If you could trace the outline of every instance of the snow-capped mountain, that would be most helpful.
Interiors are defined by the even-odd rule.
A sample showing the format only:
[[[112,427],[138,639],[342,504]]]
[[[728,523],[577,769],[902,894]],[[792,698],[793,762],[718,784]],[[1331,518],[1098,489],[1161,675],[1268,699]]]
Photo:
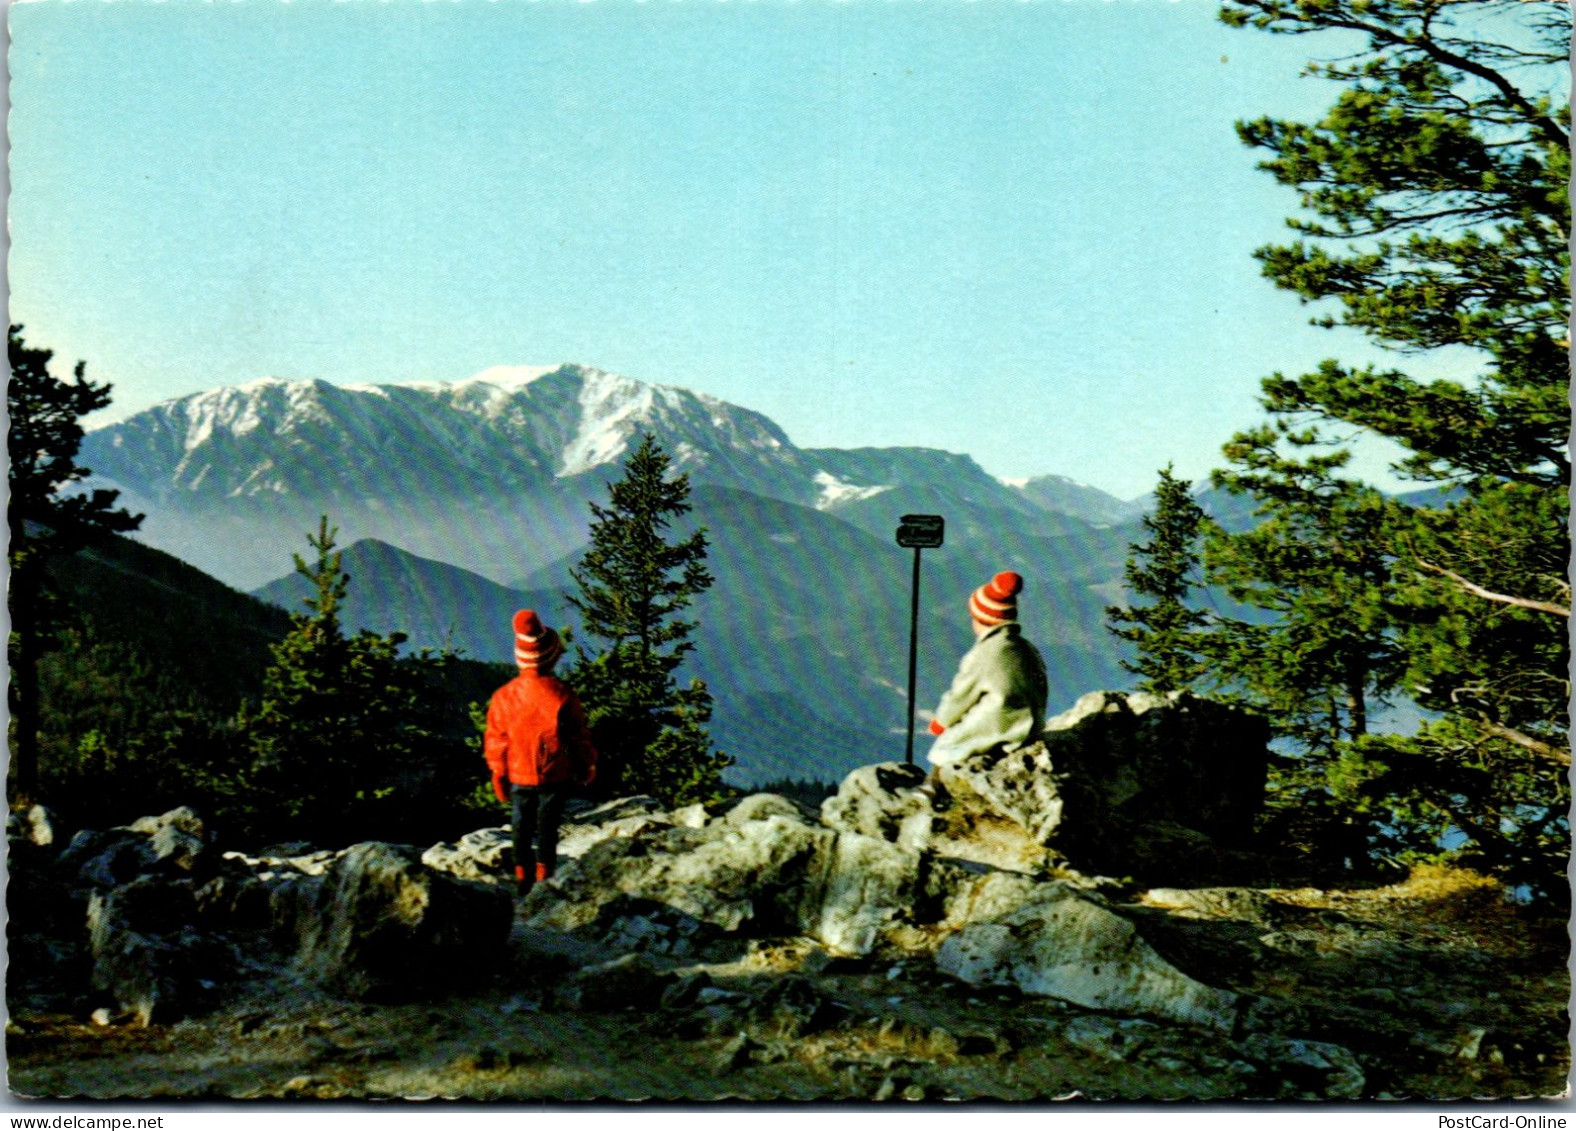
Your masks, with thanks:
[[[828,511],[884,537],[906,511],[941,507],[951,521],[983,531],[1009,520],[1020,530],[1053,536],[1087,503],[1046,508],[1032,492],[1001,483],[966,456],[918,448],[841,450],[797,448],[774,422],[757,412],[682,388],[649,384],[582,365],[492,368],[462,381],[375,385],[265,379],[174,399],[88,434],[81,455],[100,484],[122,489],[125,504],[149,515],[139,537],[244,588],[277,575],[321,514],[329,513],[347,539],[380,538],[413,553],[463,566],[508,585],[581,545],[585,538],[588,499],[601,501],[624,456],[650,431],[691,480]]]
[[[591,368],[568,365],[552,368],[493,368],[457,383],[348,385],[269,378],[174,399],[92,434],[85,446],[99,472],[155,504],[293,496],[331,500],[421,496],[506,494],[567,480],[617,462],[645,430],[656,433],[679,465],[746,488],[777,484],[788,468],[808,479],[812,469],[794,466],[797,453],[777,426],[759,414],[689,390],[646,384]]]
[[[800,449],[766,416],[686,389],[650,385],[579,365],[497,369],[458,382],[352,386],[268,379],[173,400],[88,434],[80,454],[98,483],[122,489],[124,504],[148,515],[137,537],[243,589],[278,580],[261,594],[295,608],[300,579],[290,576],[292,558],[326,513],[347,553],[356,626],[410,632],[414,644],[455,645],[478,657],[508,659],[507,619],[524,602],[567,618],[568,570],[587,540],[590,501],[600,502],[643,433],[652,433],[693,484],[694,510],[678,527],[707,526],[715,586],[696,602],[697,648],[685,671],[708,680],[717,698],[716,735],[738,759],[741,782],[812,772],[833,781],[855,765],[892,757],[904,734],[911,553],[892,537],[902,514],[919,511],[946,517],[946,544],[925,554],[919,707],[933,705],[967,642],[966,595],[995,571],[1015,568],[1027,577],[1023,622],[1044,653],[1058,710],[1084,691],[1119,680],[1118,645],[1102,627],[1103,607],[1119,584],[1129,531],[1100,525],[1117,499],[1065,490],[1055,496],[997,480],[967,456],[920,448]]]

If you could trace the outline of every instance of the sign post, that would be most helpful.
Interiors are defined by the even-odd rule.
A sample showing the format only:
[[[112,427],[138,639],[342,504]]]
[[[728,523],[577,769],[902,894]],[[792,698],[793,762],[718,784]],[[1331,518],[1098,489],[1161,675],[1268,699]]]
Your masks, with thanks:
[[[909,652],[907,737],[905,757],[905,764],[913,764],[914,716],[917,662],[917,623],[919,604],[921,549],[942,547],[944,535],[944,519],[938,515],[911,514],[902,516],[896,535],[898,546],[914,549],[912,585],[910,647]]]

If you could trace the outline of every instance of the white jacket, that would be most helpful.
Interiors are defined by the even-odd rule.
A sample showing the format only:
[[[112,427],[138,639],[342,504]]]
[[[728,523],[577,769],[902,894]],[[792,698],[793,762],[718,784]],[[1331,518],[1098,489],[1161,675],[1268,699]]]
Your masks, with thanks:
[[[955,762],[974,753],[1002,746],[1010,750],[1037,740],[1043,727],[1048,682],[1043,661],[1035,647],[1021,635],[1019,624],[1009,623],[988,629],[962,658],[956,676],[935,711],[935,721],[945,728],[927,757],[935,766]]]

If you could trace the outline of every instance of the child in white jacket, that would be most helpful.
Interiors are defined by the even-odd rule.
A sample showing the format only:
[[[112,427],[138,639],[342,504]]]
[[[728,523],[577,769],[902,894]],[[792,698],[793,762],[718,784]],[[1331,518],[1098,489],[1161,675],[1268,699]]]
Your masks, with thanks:
[[[1022,635],[1017,619],[1016,599],[1024,580],[1015,572],[1003,571],[971,594],[969,609],[977,642],[963,657],[952,684],[939,703],[929,730],[939,738],[927,757],[934,766],[955,762],[975,753],[1001,747],[1010,751],[1037,741],[1043,726],[1048,691],[1045,665],[1037,649]]]

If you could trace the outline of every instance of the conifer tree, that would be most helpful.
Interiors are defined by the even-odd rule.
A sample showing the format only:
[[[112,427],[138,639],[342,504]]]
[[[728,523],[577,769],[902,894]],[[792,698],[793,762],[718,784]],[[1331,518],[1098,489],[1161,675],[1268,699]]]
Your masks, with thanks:
[[[273,662],[266,672],[260,707],[240,720],[253,756],[252,779],[264,808],[298,835],[319,836],[352,830],[398,782],[402,772],[434,745],[438,711],[422,661],[430,657],[401,658],[404,633],[379,634],[365,630],[347,636],[339,614],[351,580],[335,547],[336,531],[323,516],[317,534],[307,536],[314,558],[294,555],[296,572],[311,582],[313,593],[303,600],[308,612],[295,615],[292,630],[272,648]]]
[[[119,492],[102,489],[63,495],[61,490],[84,479],[91,471],[74,463],[84,433],[80,418],[110,404],[111,385],[88,382],[83,361],[76,364],[73,382],[58,380],[47,369],[53,351],[26,346],[20,325],[8,326],[10,377],[7,387],[8,437],[9,608],[11,623],[9,643],[13,802],[36,800],[38,781],[38,666],[41,656],[53,646],[61,621],[46,571],[48,559],[80,550],[105,534],[127,532],[139,526],[142,518],[114,505]]]
[[[1154,511],[1142,519],[1143,528],[1152,536],[1148,542],[1131,544],[1124,573],[1132,604],[1106,608],[1109,631],[1136,645],[1137,660],[1121,662],[1125,670],[1141,677],[1140,689],[1161,694],[1193,687],[1205,673],[1202,635],[1210,619],[1206,612],[1188,606],[1188,597],[1200,582],[1200,539],[1207,519],[1191,493],[1191,482],[1174,477],[1170,464],[1159,472]]]
[[[720,775],[732,760],[712,748],[707,727],[712,711],[711,693],[699,679],[679,688],[674,672],[691,650],[694,622],[682,618],[692,599],[713,583],[705,564],[708,539],[703,528],[680,540],[669,540],[672,523],[690,511],[688,475],[669,475],[670,459],[649,433],[626,461],[622,480],[609,484],[610,506],[592,504],[591,545],[572,575],[580,591],[569,599],[580,615],[583,633],[605,643],[605,650],[590,656],[583,651],[569,678],[585,702],[593,738],[603,759],[598,782],[611,791],[649,793],[675,805],[712,799],[724,792]]]
[[[1403,661],[1393,636],[1393,594],[1386,534],[1387,508],[1380,492],[1337,474],[1350,457],[1344,452],[1289,455],[1279,449],[1283,441],[1294,448],[1313,442],[1307,433],[1295,433],[1281,422],[1239,434],[1225,450],[1232,467],[1212,473],[1213,485],[1257,499],[1256,526],[1239,534],[1214,529],[1206,543],[1207,578],[1235,601],[1268,615],[1256,621],[1224,620],[1214,653],[1222,675],[1246,701],[1269,716],[1279,734],[1295,739],[1303,751],[1328,753],[1369,732],[1369,720],[1401,678]]]
[[[1269,154],[1261,167],[1298,193],[1303,211],[1288,221],[1296,240],[1257,251],[1267,278],[1319,306],[1315,324],[1350,327],[1408,359],[1449,347],[1455,376],[1429,378],[1385,365],[1352,366],[1333,359],[1298,377],[1275,374],[1264,381],[1264,404],[1283,431],[1311,445],[1356,429],[1387,437],[1408,451],[1395,470],[1439,490],[1438,505],[1414,508],[1389,502],[1384,522],[1366,524],[1390,574],[1391,615],[1386,632],[1403,659],[1406,694],[1438,717],[1408,737],[1350,732],[1335,769],[1350,802],[1377,811],[1402,856],[1438,850],[1441,831],[1464,841],[1467,860],[1563,895],[1562,860],[1568,848],[1568,539],[1569,106],[1570,8],[1553,0],[1226,0],[1223,21],[1276,34],[1332,36],[1332,61],[1306,69],[1340,88],[1332,108],[1316,123],[1262,119],[1237,126],[1243,141]]]

